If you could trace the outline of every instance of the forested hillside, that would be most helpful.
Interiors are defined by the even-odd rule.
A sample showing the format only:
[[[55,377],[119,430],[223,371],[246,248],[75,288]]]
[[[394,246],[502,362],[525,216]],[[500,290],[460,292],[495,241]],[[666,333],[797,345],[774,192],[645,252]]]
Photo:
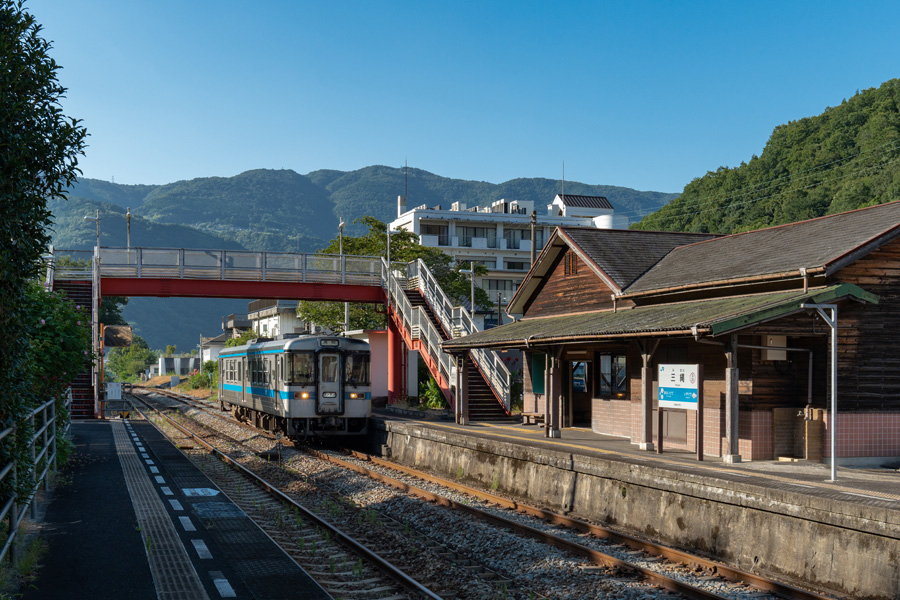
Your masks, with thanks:
[[[118,220],[128,206],[134,216],[132,243],[136,245],[172,245],[182,247],[222,247],[223,240],[251,250],[313,252],[325,246],[335,234],[340,217],[348,223],[346,234],[359,236],[366,228],[351,223],[360,216],[373,216],[383,221],[390,221],[396,216],[396,197],[408,189],[408,207],[441,205],[447,208],[455,201],[482,206],[502,198],[534,201],[539,210],[561,191],[561,181],[536,178],[521,178],[498,184],[445,178],[422,170],[372,166],[350,172],[322,170],[303,175],[290,170],[253,170],[231,177],[200,178],[163,185],[124,185],[84,178],[70,189],[70,201],[54,204],[55,242],[58,246],[85,248],[93,245],[95,232],[82,220],[88,205],[101,205],[101,236],[104,244],[118,243],[106,238],[113,231],[118,239]],[[634,221],[666,204],[676,194],[640,191],[621,187],[565,182],[569,193],[607,196],[619,212]],[[187,237],[182,243],[172,239],[165,227],[147,238],[137,235],[134,225],[140,221],[145,224],[186,226],[205,234],[206,238]]]
[[[816,116],[793,121],[776,127],[761,154],[736,167],[722,167],[690,182],[678,198],[633,227],[641,229],[698,232],[729,233],[776,225],[900,199],[900,79],[894,79],[874,88],[863,91]]]

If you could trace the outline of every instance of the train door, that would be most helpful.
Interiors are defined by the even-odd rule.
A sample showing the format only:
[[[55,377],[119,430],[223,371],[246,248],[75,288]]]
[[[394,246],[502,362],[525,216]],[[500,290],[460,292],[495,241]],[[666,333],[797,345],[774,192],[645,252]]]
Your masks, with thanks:
[[[239,373],[240,387],[240,399],[242,404],[246,406],[246,389],[249,384],[249,379],[250,375],[248,369],[248,361],[246,356],[241,358],[241,362],[239,366],[241,372]]]
[[[343,406],[341,354],[332,352],[319,352],[318,357],[318,377],[317,414],[343,414]]]

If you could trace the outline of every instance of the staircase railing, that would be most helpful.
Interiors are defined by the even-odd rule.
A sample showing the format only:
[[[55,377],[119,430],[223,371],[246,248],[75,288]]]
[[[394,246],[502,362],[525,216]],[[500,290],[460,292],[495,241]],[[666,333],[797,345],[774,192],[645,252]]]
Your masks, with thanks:
[[[449,400],[449,387],[452,377],[454,362],[450,355],[442,351],[441,344],[444,338],[430,320],[426,311],[420,307],[413,307],[404,292],[406,287],[396,275],[398,269],[407,269],[407,265],[403,263],[392,263],[392,268],[388,269],[387,262],[382,258],[381,279],[388,301],[402,321],[404,328],[409,334],[411,338],[419,340],[421,348],[438,368],[448,386],[444,390]]]
[[[461,337],[480,331],[470,313],[464,306],[454,306],[424,262],[420,259],[409,265],[408,278],[417,280],[422,293],[445,330],[453,337]],[[495,351],[482,349],[473,349],[471,354],[495,394],[501,401],[506,411],[510,411],[512,376],[506,365]]]

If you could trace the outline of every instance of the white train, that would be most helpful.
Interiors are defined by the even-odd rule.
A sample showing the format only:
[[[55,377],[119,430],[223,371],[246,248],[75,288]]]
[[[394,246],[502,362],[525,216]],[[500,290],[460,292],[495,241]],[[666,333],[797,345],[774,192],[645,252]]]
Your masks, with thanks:
[[[362,435],[366,433],[371,410],[370,350],[367,343],[357,340],[332,336],[288,334],[274,339],[261,338],[243,346],[226,348],[219,354],[219,398],[223,410],[230,410],[236,418],[264,430],[281,433],[292,439],[302,439],[308,436]]]

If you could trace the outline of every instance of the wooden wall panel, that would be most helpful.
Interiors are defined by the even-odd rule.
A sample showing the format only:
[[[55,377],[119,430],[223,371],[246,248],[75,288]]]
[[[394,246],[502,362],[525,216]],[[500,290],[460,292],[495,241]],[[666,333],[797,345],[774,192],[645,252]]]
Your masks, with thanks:
[[[613,292],[587,265],[572,253],[576,266],[576,274],[565,274],[565,256],[558,262],[534,300],[526,310],[525,316],[529,317],[559,315],[612,308],[611,296]]]
[[[873,305],[845,302],[838,306],[838,396],[839,410],[900,410],[900,240],[896,240],[873,252],[837,272],[834,277],[836,281],[852,283],[879,296],[879,304]]]

